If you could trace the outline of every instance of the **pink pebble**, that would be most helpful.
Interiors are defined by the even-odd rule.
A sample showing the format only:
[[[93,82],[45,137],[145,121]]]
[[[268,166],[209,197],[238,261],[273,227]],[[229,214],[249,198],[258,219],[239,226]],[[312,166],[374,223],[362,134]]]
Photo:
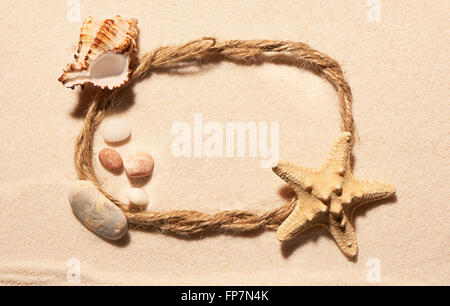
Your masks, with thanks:
[[[120,155],[117,151],[114,150],[109,148],[104,148],[99,154],[99,159],[102,165],[107,169],[111,171],[117,171],[121,169],[123,165],[123,161]]]
[[[154,161],[150,154],[142,152],[137,152],[132,154],[128,155],[125,161],[125,170],[128,176],[134,178],[145,177],[151,175],[153,171],[154,165]]]

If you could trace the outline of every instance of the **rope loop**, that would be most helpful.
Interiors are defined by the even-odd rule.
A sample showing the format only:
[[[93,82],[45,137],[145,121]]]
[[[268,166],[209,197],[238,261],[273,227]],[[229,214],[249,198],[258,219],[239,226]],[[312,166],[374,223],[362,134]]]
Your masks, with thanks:
[[[245,232],[261,229],[275,230],[293,210],[295,206],[294,199],[279,207],[260,215],[250,212],[237,210],[208,214],[192,210],[176,210],[164,212],[139,212],[131,211],[128,206],[107,193],[103,188],[97,178],[93,166],[93,140],[96,129],[113,104],[118,92],[121,88],[112,90],[102,89],[97,92],[90,105],[81,131],[75,144],[74,162],[79,179],[91,181],[105,196],[119,207],[127,217],[129,225],[144,229],[182,235],[189,235],[201,233],[207,231]],[[344,78],[340,64],[325,54],[313,49],[307,44],[298,42],[263,40],[232,40],[218,43],[215,38],[205,37],[179,46],[168,46],[160,47],[143,55],[133,64],[130,79],[126,86],[130,86],[135,80],[145,77],[151,70],[163,68],[171,68],[182,63],[204,63],[213,57],[250,64],[259,60],[264,62],[271,56],[287,56],[290,62],[302,68],[306,67],[312,68],[332,85],[337,92],[339,109],[341,120],[341,130],[353,133],[352,96],[350,87]]]

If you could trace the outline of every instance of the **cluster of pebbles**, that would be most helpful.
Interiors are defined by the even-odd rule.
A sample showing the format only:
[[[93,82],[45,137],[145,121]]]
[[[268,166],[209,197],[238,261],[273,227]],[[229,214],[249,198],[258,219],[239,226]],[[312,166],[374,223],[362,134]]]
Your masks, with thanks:
[[[132,179],[151,176],[154,166],[154,161],[151,155],[145,152],[140,151],[129,154],[123,159],[119,152],[111,148],[103,148],[99,154],[99,160],[103,167],[112,172],[119,172],[124,168],[128,177]],[[130,137],[131,129],[125,121],[118,119],[112,119],[107,122],[104,129],[103,136],[106,143],[119,143],[124,141]],[[125,192],[130,205],[138,206],[142,207],[148,204],[148,197],[145,191],[140,188],[128,188]]]
[[[112,240],[116,240],[122,238],[126,233],[128,229],[127,219],[121,209],[104,196],[91,181],[79,180],[71,184],[68,197],[73,211],[79,220],[89,229],[105,239]],[[111,148],[103,148],[99,154],[99,160],[103,167],[112,172],[116,172],[120,171],[124,168],[127,175],[130,179],[147,177],[152,174],[154,166],[154,161],[150,154],[141,151],[135,152],[130,154],[123,160],[119,152]],[[106,123],[104,130],[103,137],[106,143],[112,143],[119,144],[130,137],[131,130],[127,123],[121,120],[113,119]],[[127,188],[125,193],[131,208],[142,209],[148,204],[148,196],[144,190],[140,188]]]

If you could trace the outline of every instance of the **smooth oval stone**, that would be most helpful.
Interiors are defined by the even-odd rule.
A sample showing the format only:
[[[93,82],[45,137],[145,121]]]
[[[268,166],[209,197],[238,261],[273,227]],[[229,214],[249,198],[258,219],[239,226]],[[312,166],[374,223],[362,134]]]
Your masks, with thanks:
[[[153,171],[154,165],[154,161],[150,154],[143,152],[137,152],[127,156],[124,164],[125,170],[128,176],[134,178],[145,177],[151,175]]]
[[[78,180],[71,184],[68,198],[73,211],[82,224],[95,233],[104,238],[110,240],[117,240],[123,237],[126,233],[128,229],[127,219],[121,210],[113,203],[97,190],[97,189],[90,181]]]
[[[119,153],[113,149],[109,148],[105,148],[100,151],[99,155],[99,159],[102,165],[107,169],[111,171],[117,171],[123,168],[123,161]]]
[[[118,119],[112,119],[108,121],[107,121],[104,128],[103,133],[104,140],[108,142],[118,142],[122,141],[126,139],[130,136],[131,132],[131,128],[129,126],[125,121]]]
[[[125,191],[125,192],[130,204],[132,204],[140,206],[144,206],[148,204],[148,196],[146,192],[143,189],[139,188],[130,188]]]

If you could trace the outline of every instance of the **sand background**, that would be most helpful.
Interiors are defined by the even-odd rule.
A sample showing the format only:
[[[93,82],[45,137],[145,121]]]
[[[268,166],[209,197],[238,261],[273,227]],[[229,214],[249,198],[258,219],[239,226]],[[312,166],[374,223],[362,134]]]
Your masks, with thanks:
[[[73,257],[80,261],[81,284],[219,285],[230,284],[249,285],[368,284],[367,274],[374,260],[380,264],[381,284],[450,284],[449,179],[449,46],[449,1],[381,1],[380,22],[370,22],[366,14],[374,8],[370,1],[252,1],[114,1],[110,0],[80,1],[81,16],[109,17],[117,14],[138,18],[140,31],[139,48],[141,52],[166,44],[179,44],[204,36],[214,36],[221,40],[236,39],[270,39],[303,41],[341,62],[354,94],[354,114],[360,141],[354,146],[355,164],[354,172],[358,177],[383,180],[397,186],[397,198],[361,210],[355,221],[360,253],[356,262],[348,261],[325,231],[319,229],[282,247],[271,231],[242,236],[208,235],[200,239],[189,240],[133,230],[119,243],[106,242],[83,227],[72,213],[67,198],[67,187],[76,177],[72,160],[74,140],[82,125],[85,109],[92,91],[70,91],[56,81],[75,51],[81,23],[68,20],[67,15],[75,1],[2,1],[0,5],[1,44],[0,131],[2,146],[0,153],[0,284],[67,284],[68,260]],[[268,64],[250,67],[228,63],[219,63],[177,74],[158,73],[137,84],[122,97],[122,108],[110,115],[128,120],[134,131],[130,142],[116,149],[124,154],[139,147],[152,153],[157,164],[151,180],[142,185],[150,197],[149,209],[164,211],[179,208],[213,212],[225,209],[246,209],[262,213],[285,202],[288,195],[284,183],[268,169],[261,169],[257,158],[174,158],[170,151],[172,126],[177,120],[192,123],[194,113],[201,114],[205,122],[280,122],[280,155],[298,164],[320,165],[339,130],[339,119],[335,93],[329,84],[312,73],[287,66]],[[114,176],[104,171],[97,163],[96,168],[108,191],[120,198],[130,183],[124,175]],[[100,137],[96,137],[95,152],[106,146]]]

